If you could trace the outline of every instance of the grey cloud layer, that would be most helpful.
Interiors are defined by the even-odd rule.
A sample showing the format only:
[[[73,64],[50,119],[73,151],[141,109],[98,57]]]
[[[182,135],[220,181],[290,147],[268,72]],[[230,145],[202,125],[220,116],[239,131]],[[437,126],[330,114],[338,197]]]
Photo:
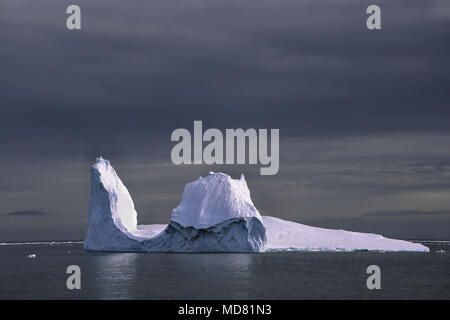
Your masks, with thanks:
[[[81,2],[85,26],[81,33],[69,33],[60,22],[64,5],[46,1],[30,10],[25,10],[31,2],[3,2],[0,37],[3,49],[0,53],[4,74],[8,75],[0,80],[4,110],[8,115],[2,118],[2,135],[22,139],[23,130],[50,137],[55,132],[71,140],[86,139],[94,134],[105,133],[113,139],[124,140],[144,134],[163,133],[190,124],[193,119],[201,119],[211,126],[220,127],[253,126],[282,128],[285,136],[321,135],[393,131],[448,131],[447,121],[450,117],[447,85],[450,81],[448,54],[450,50],[450,20],[434,14],[435,2],[405,1],[383,4],[383,31],[376,33],[367,32],[364,25],[364,3],[349,0],[342,3],[308,1],[296,2],[283,0],[276,3],[272,1],[242,1],[235,3],[212,1],[131,2],[126,5]]]

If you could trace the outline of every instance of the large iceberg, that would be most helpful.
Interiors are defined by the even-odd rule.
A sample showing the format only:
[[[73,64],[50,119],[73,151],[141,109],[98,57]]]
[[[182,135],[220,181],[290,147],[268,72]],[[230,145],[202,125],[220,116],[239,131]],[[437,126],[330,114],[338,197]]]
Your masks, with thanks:
[[[133,201],[127,189],[108,161],[99,157],[91,170],[91,191],[89,205],[88,229],[83,248],[92,251],[172,252],[253,252],[276,251],[347,251],[364,250],[387,251],[429,251],[426,246],[401,240],[388,239],[378,235],[312,227],[268,216],[261,216],[251,200],[250,193],[244,175],[236,180],[223,173],[213,173],[187,184],[184,190],[181,203],[172,212],[171,220],[168,225],[138,225],[136,212]]]
[[[85,250],[100,251],[133,251],[156,252],[260,252],[264,250],[266,243],[266,232],[260,214],[251,201],[250,193],[243,175],[238,181],[231,179],[228,175],[221,173],[211,173],[205,177],[186,185],[180,205],[173,210],[171,221],[167,226],[161,225],[137,226],[137,214],[131,197],[127,189],[118,176],[108,160],[98,158],[96,163],[91,170],[91,192],[90,196],[88,229],[84,245]]]

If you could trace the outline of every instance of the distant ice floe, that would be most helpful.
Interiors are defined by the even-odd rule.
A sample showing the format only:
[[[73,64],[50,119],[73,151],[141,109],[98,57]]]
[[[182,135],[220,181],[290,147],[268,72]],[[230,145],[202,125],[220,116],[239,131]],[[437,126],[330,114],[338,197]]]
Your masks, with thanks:
[[[32,242],[4,242],[0,243],[0,246],[14,246],[41,245],[56,245],[75,244],[83,244],[83,241],[36,241]]]

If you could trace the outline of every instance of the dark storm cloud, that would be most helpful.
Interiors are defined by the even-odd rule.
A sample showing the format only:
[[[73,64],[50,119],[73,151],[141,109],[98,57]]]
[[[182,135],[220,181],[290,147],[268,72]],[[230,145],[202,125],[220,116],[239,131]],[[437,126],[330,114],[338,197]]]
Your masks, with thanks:
[[[0,55],[3,76],[0,81],[3,113],[1,130],[2,136],[26,141],[32,133],[34,139],[58,136],[73,143],[107,135],[113,144],[131,140],[142,143],[143,138],[155,135],[168,136],[174,128],[190,126],[193,119],[201,119],[210,127],[276,127],[281,129],[284,136],[326,135],[408,131],[449,131],[448,85],[450,81],[448,53],[450,49],[450,20],[433,14],[434,2],[413,1],[381,2],[383,10],[383,31],[369,32],[365,27],[365,2],[347,1],[341,3],[309,1],[241,1],[237,4],[220,1],[131,2],[125,7],[121,4],[81,1],[84,25],[82,32],[68,32],[62,22],[65,5],[46,1],[29,11],[26,4],[14,4],[10,1],[3,4],[0,37],[2,44]]]

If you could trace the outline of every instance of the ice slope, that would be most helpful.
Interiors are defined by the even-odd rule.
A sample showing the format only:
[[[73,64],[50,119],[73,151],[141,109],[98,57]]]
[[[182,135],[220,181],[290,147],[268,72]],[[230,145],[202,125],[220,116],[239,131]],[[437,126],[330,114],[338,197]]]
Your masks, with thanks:
[[[360,250],[379,251],[420,251],[427,252],[430,250],[423,245],[402,240],[389,239],[377,234],[352,232],[341,230],[335,230],[313,227],[268,216],[262,216],[263,222],[266,228],[267,241],[266,251],[356,251]]]
[[[91,170],[91,190],[89,208],[88,228],[84,244],[85,250],[100,251],[167,252],[250,252],[302,250],[313,251],[343,251],[366,250],[391,251],[429,251],[425,246],[400,240],[387,239],[379,235],[311,227],[273,217],[261,216],[253,204],[247,184],[243,176],[238,180],[231,179],[228,175],[221,173],[212,173],[186,185],[181,202],[173,211],[169,225],[137,225],[137,215],[132,198],[108,160],[98,158]]]

